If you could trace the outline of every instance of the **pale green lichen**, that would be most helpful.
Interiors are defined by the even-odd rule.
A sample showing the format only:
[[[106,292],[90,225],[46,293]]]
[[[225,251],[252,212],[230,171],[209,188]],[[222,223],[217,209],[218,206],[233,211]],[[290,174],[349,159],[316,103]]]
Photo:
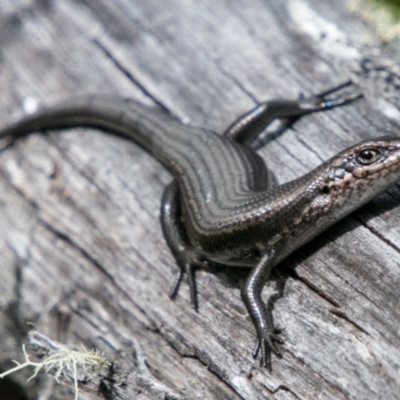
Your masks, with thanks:
[[[13,362],[17,364],[17,366],[1,374],[0,375],[0,379],[6,376],[28,367],[34,368],[34,371],[32,375],[28,380],[33,379],[42,370],[53,375],[57,382],[61,375],[66,375],[68,371],[72,376],[74,384],[75,396],[75,400],[78,400],[78,373],[91,371],[92,373],[106,367],[110,366],[110,362],[97,350],[91,350],[89,351],[82,347],[78,350],[74,350],[67,347],[60,347],[59,349],[50,351],[47,357],[42,362],[32,362],[29,357],[23,344],[22,348],[25,359],[25,362],[21,364],[13,359]]]

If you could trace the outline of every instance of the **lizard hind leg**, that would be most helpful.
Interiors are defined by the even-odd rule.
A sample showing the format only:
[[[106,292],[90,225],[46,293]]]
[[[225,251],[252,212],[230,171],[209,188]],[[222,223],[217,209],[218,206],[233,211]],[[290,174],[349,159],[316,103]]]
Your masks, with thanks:
[[[174,286],[170,293],[170,298],[174,299],[177,295],[182,281],[185,274],[187,275],[190,292],[190,297],[193,308],[198,311],[197,291],[195,277],[196,268],[207,269],[209,265],[205,257],[195,250],[190,243],[184,226],[181,220],[179,193],[178,184],[174,181],[168,185],[163,195],[160,218],[164,236],[171,251],[180,269],[178,277]]]
[[[274,99],[257,104],[256,106],[240,116],[227,128],[223,135],[243,145],[254,149],[258,149],[284,132],[286,128],[290,127],[299,117],[314,112],[323,111],[347,104],[360,98],[362,95],[356,88],[352,87],[352,81],[346,81],[346,82],[314,95],[302,97],[298,100]],[[277,120],[281,121],[281,125],[278,129],[271,132],[266,131],[270,124]]]

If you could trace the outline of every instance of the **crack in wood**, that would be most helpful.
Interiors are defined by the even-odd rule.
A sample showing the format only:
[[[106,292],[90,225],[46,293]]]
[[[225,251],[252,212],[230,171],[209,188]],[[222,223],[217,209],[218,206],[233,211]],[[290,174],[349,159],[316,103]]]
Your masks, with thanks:
[[[144,95],[150,99],[159,107],[165,111],[169,114],[174,115],[171,111],[163,102],[158,99],[136,78],[132,74],[132,73],[125,68],[105,45],[101,43],[99,39],[94,39],[95,44],[104,54],[108,59],[112,61],[115,66],[136,86],[141,90]]]
[[[370,337],[372,337],[371,336],[368,331],[367,331],[360,325],[354,321],[344,312],[340,310],[330,309],[332,310],[329,310],[330,313],[346,321],[352,325],[363,333]]]
[[[341,305],[316,285],[314,284],[306,278],[299,276],[296,272],[297,278],[297,279],[304,283],[307,287],[320,297],[326,301],[330,304],[335,307],[341,307]]]

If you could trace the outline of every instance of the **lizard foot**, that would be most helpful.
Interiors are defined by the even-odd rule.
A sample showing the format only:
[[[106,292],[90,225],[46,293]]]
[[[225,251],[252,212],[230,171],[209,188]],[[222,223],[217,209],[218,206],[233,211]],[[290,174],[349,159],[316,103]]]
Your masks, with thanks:
[[[353,85],[352,81],[348,81],[342,84],[315,95],[308,97],[300,99],[298,105],[299,103],[300,108],[307,112],[321,111],[344,105],[354,101],[362,97],[362,95],[359,91],[355,90],[351,90],[341,95],[331,96],[330,95]]]
[[[281,353],[276,344],[276,343],[280,344],[284,344],[283,339],[278,336],[281,333],[281,329],[274,329],[273,333],[265,330],[258,335],[253,353],[253,357],[256,358],[260,352],[260,366],[263,367],[270,365],[271,359],[271,351],[275,353],[277,356],[281,356]]]
[[[197,252],[192,249],[186,249],[176,256],[176,260],[178,265],[180,269],[178,277],[176,283],[170,293],[170,298],[172,299],[176,298],[181,283],[184,275],[186,273],[188,277],[188,282],[190,291],[190,295],[192,306],[197,312],[198,310],[197,291],[196,287],[195,276],[195,270],[198,268],[204,269],[209,267],[208,261],[201,255]]]

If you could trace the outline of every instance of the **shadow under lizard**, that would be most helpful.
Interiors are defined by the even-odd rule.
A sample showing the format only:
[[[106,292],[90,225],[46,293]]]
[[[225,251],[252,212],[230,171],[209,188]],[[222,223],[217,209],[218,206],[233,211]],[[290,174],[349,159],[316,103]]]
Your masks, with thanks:
[[[147,107],[134,101],[117,98],[89,97],[66,101],[23,118],[1,130],[0,139],[6,138],[12,141],[35,131],[78,126],[90,126],[130,139],[150,153],[170,171],[175,179],[166,189],[162,199],[161,222],[163,233],[181,271],[171,297],[177,293],[183,274],[187,272],[193,306],[197,309],[194,270],[212,264],[252,268],[241,292],[243,301],[256,328],[257,338],[253,356],[261,354],[260,365],[267,366],[270,362],[270,351],[280,354],[277,344],[284,343],[274,328],[270,313],[260,295],[273,267],[294,251],[336,222],[380,193],[400,178],[400,139],[387,136],[359,143],[339,153],[302,177],[273,188],[268,168],[254,149],[259,142],[259,136],[276,118],[289,124],[302,115],[343,105],[361,97],[357,92],[344,95],[332,95],[352,84],[348,82],[320,94],[298,100],[273,100],[262,103],[240,117],[221,135],[184,125],[160,109]]]

